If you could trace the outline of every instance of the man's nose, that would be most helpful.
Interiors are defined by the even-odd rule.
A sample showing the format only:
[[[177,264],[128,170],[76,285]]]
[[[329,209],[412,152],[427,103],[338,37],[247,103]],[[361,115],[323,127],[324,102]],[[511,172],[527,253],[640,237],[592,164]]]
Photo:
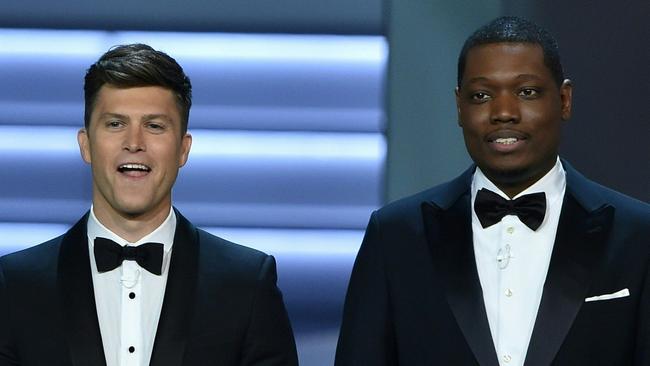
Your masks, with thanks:
[[[129,126],[128,130],[127,128],[124,144],[124,149],[131,152],[146,151],[146,147],[143,130],[138,126]]]
[[[504,93],[494,98],[491,104],[492,109],[491,112],[491,119],[492,123],[518,123],[520,119],[519,99],[515,96]]]

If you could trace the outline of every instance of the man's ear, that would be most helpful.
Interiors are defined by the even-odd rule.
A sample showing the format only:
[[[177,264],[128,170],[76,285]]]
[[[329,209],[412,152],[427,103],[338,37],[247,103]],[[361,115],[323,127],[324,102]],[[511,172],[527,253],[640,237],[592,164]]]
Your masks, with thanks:
[[[454,90],[456,104],[457,112],[457,121],[459,126],[461,127],[463,126],[462,123],[460,109],[460,94],[459,87],[456,87]]]
[[[181,143],[181,153],[179,159],[179,168],[184,166],[188,160],[189,154],[191,147],[192,141],[192,137],[190,133],[186,133],[182,138]]]
[[[86,128],[81,128],[78,132],[77,139],[79,146],[81,156],[84,161],[89,164],[91,163],[90,143],[88,133]]]
[[[565,79],[562,84],[560,88],[561,108],[561,117],[563,121],[569,120],[571,116],[572,104],[572,94],[573,86],[571,80]]]

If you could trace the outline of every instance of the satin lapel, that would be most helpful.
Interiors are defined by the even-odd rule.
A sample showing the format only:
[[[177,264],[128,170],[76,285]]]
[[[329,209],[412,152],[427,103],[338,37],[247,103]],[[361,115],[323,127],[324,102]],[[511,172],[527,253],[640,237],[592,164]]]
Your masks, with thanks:
[[[58,285],[60,296],[60,304],[65,326],[65,336],[70,349],[70,355],[73,365],[81,366],[90,365],[106,365],[103,347],[96,310],[86,230],[87,214],[69,230],[62,239],[58,263]]]
[[[150,366],[178,366],[182,364],[196,296],[196,287],[197,283],[199,246],[196,228],[176,210],[177,224],[165,294],[152,354]]]
[[[498,366],[498,361],[492,340],[476,265],[472,241],[470,197],[468,192],[460,197],[456,202],[447,209],[443,209],[431,202],[425,202],[422,206],[427,238],[431,251],[435,269],[445,287],[446,297],[450,307],[475,357],[480,365],[487,365]]]
[[[613,206],[605,205],[590,212],[582,207],[573,196],[567,193],[563,205],[555,242],[541,301],[526,358],[525,365],[550,365],[563,342],[588,292],[594,268],[603,257],[608,233],[610,229],[614,211]]]

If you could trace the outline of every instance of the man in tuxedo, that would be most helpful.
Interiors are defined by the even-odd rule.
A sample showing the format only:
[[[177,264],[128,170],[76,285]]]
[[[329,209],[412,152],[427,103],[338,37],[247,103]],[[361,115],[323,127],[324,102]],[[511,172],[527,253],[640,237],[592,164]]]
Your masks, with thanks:
[[[85,126],[77,133],[81,156],[91,167],[93,179],[92,208],[67,233],[40,245],[0,258],[0,365],[81,365],[154,365],[243,365],[297,365],[295,343],[280,291],[276,286],[276,271],[274,258],[258,251],[231,243],[196,228],[171,205],[171,191],[179,170],[187,161],[192,139],[187,129],[191,97],[191,84],[180,65],[168,55],[142,43],[113,47],[88,69],[85,78]]]
[[[465,41],[458,62],[458,83],[455,91],[459,122],[468,152],[475,164],[454,180],[392,203],[372,214],[351,276],[336,357],[336,366],[387,365],[650,365],[650,206],[589,181],[558,155],[561,128],[571,115],[572,83],[564,78],[555,40],[537,25],[516,17],[501,17],[480,28]]]

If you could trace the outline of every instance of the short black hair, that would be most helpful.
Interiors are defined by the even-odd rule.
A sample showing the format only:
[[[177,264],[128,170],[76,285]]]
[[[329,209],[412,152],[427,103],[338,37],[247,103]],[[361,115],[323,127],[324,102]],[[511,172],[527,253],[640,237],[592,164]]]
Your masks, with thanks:
[[[120,88],[151,86],[159,86],[169,89],[175,94],[181,117],[181,131],[183,135],[187,130],[190,108],[192,103],[191,84],[189,77],[185,74],[181,66],[172,57],[145,44],[136,43],[116,46],[110,49],[100,57],[98,61],[91,65],[85,74],[84,89],[85,108],[84,117],[85,128],[89,127],[91,115],[99,90],[106,84]]]
[[[561,86],[564,80],[564,75],[556,40],[545,29],[530,21],[514,16],[503,16],[493,20],[480,28],[467,38],[459,54],[458,63],[457,86],[460,87],[464,72],[467,54],[472,48],[480,45],[498,43],[527,43],[539,45],[543,50],[544,63],[548,68],[558,86]]]

